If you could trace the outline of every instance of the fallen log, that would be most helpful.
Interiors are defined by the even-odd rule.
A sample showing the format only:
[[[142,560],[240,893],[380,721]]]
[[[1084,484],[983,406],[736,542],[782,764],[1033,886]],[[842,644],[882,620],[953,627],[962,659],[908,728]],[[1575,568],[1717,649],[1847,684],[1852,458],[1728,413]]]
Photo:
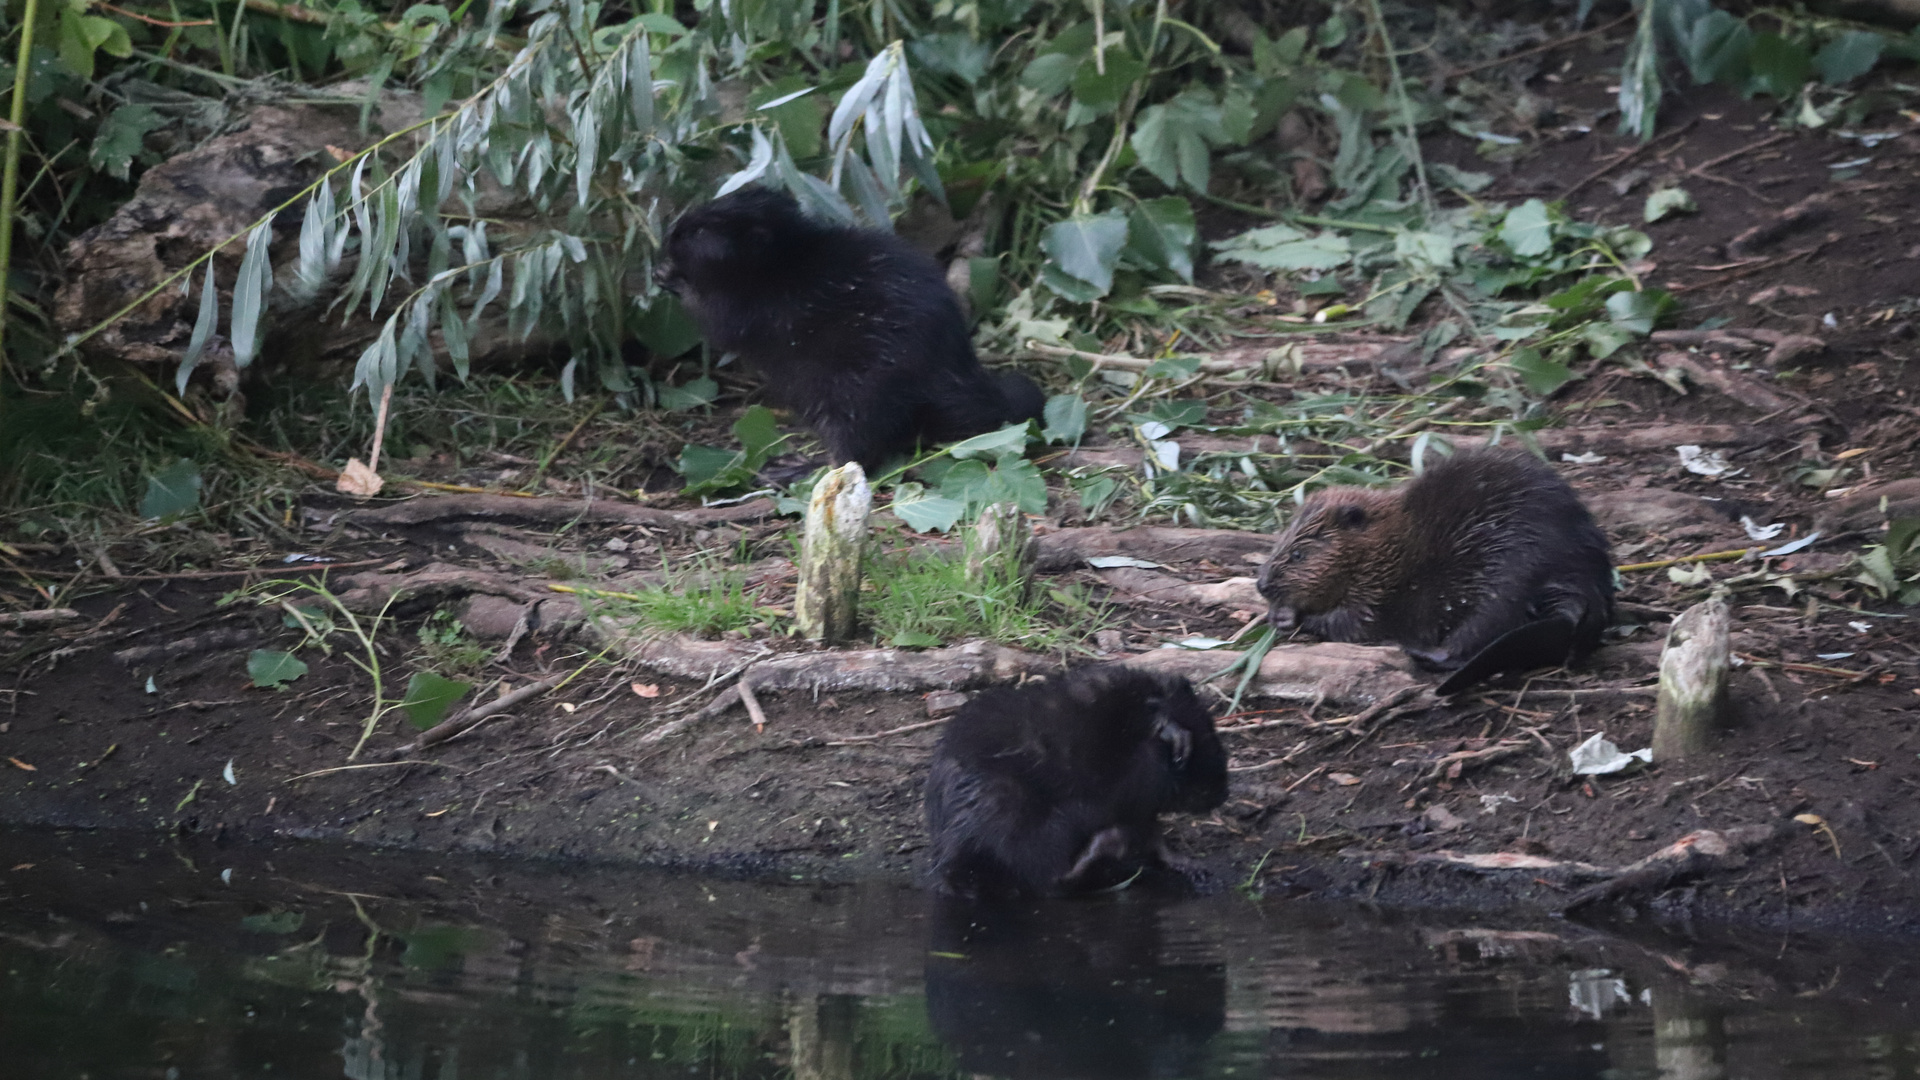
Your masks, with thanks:
[[[1416,676],[1413,663],[1400,648],[1338,643],[1276,645],[1266,655],[1245,696],[1301,704],[1322,703],[1335,706],[1370,705],[1425,686],[1425,681]],[[1240,674],[1224,675],[1223,671],[1237,654],[1227,651],[1174,649],[1135,654],[1119,661],[1133,667],[1182,675],[1197,683],[1212,682],[1229,690]]]

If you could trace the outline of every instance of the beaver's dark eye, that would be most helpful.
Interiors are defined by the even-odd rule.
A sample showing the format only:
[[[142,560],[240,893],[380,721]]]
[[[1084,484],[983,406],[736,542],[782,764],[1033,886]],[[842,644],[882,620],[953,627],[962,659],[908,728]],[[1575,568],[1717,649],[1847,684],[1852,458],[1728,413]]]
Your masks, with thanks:
[[[1304,547],[1297,547],[1289,553],[1288,559],[1291,562],[1297,563],[1305,560],[1308,553]]]

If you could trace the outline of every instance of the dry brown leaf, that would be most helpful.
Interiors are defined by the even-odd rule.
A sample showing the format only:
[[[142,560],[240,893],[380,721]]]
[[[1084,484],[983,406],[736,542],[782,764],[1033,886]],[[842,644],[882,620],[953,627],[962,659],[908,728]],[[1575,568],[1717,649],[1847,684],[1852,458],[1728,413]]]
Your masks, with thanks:
[[[383,479],[364,463],[357,458],[351,458],[341,473],[336,483],[336,490],[342,493],[365,498],[377,495],[384,485]]]

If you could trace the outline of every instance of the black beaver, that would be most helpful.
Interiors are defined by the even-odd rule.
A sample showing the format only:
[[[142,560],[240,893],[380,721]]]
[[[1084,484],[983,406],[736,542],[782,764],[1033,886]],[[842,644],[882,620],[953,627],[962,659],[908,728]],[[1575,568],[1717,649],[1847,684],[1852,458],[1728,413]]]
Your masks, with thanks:
[[[1202,812],[1219,805],[1226,796],[1226,756],[1207,710],[1185,678],[1121,667],[1089,667],[1043,682],[984,691],[951,719],[933,755],[926,793],[932,877],[940,890],[968,896],[1057,895],[1111,887],[1169,861],[1156,820],[1162,811]]]
[[[995,379],[980,365],[972,346],[966,319],[937,262],[889,233],[821,223],[806,217],[791,194],[752,186],[688,211],[672,228],[654,276],[682,301],[714,349],[737,354],[765,379],[773,401],[796,412],[822,440],[836,465],[857,460],[871,474],[893,454],[912,451],[916,445],[958,440],[1041,415],[1045,399],[1030,380],[1013,372]]]
[[[1449,694],[1496,673],[1564,663],[1593,650],[1612,618],[1613,569],[1606,539],[1576,495],[1551,467],[1519,453],[1481,451],[1457,454],[1430,467],[1423,475],[1389,491],[1342,487],[1320,490],[1301,506],[1258,575],[1258,589],[1270,604],[1269,620],[1278,632],[1300,627],[1328,641],[1394,641],[1427,667],[1453,672],[1438,689]]]

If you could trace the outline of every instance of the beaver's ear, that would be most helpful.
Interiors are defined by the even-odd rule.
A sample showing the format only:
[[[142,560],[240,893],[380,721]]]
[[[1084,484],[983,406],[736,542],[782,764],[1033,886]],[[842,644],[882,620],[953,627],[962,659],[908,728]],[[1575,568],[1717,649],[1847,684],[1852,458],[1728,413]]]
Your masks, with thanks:
[[[1334,515],[1334,522],[1337,527],[1344,529],[1356,529],[1364,526],[1367,522],[1367,513],[1364,507],[1357,505],[1347,505],[1339,508]]]

